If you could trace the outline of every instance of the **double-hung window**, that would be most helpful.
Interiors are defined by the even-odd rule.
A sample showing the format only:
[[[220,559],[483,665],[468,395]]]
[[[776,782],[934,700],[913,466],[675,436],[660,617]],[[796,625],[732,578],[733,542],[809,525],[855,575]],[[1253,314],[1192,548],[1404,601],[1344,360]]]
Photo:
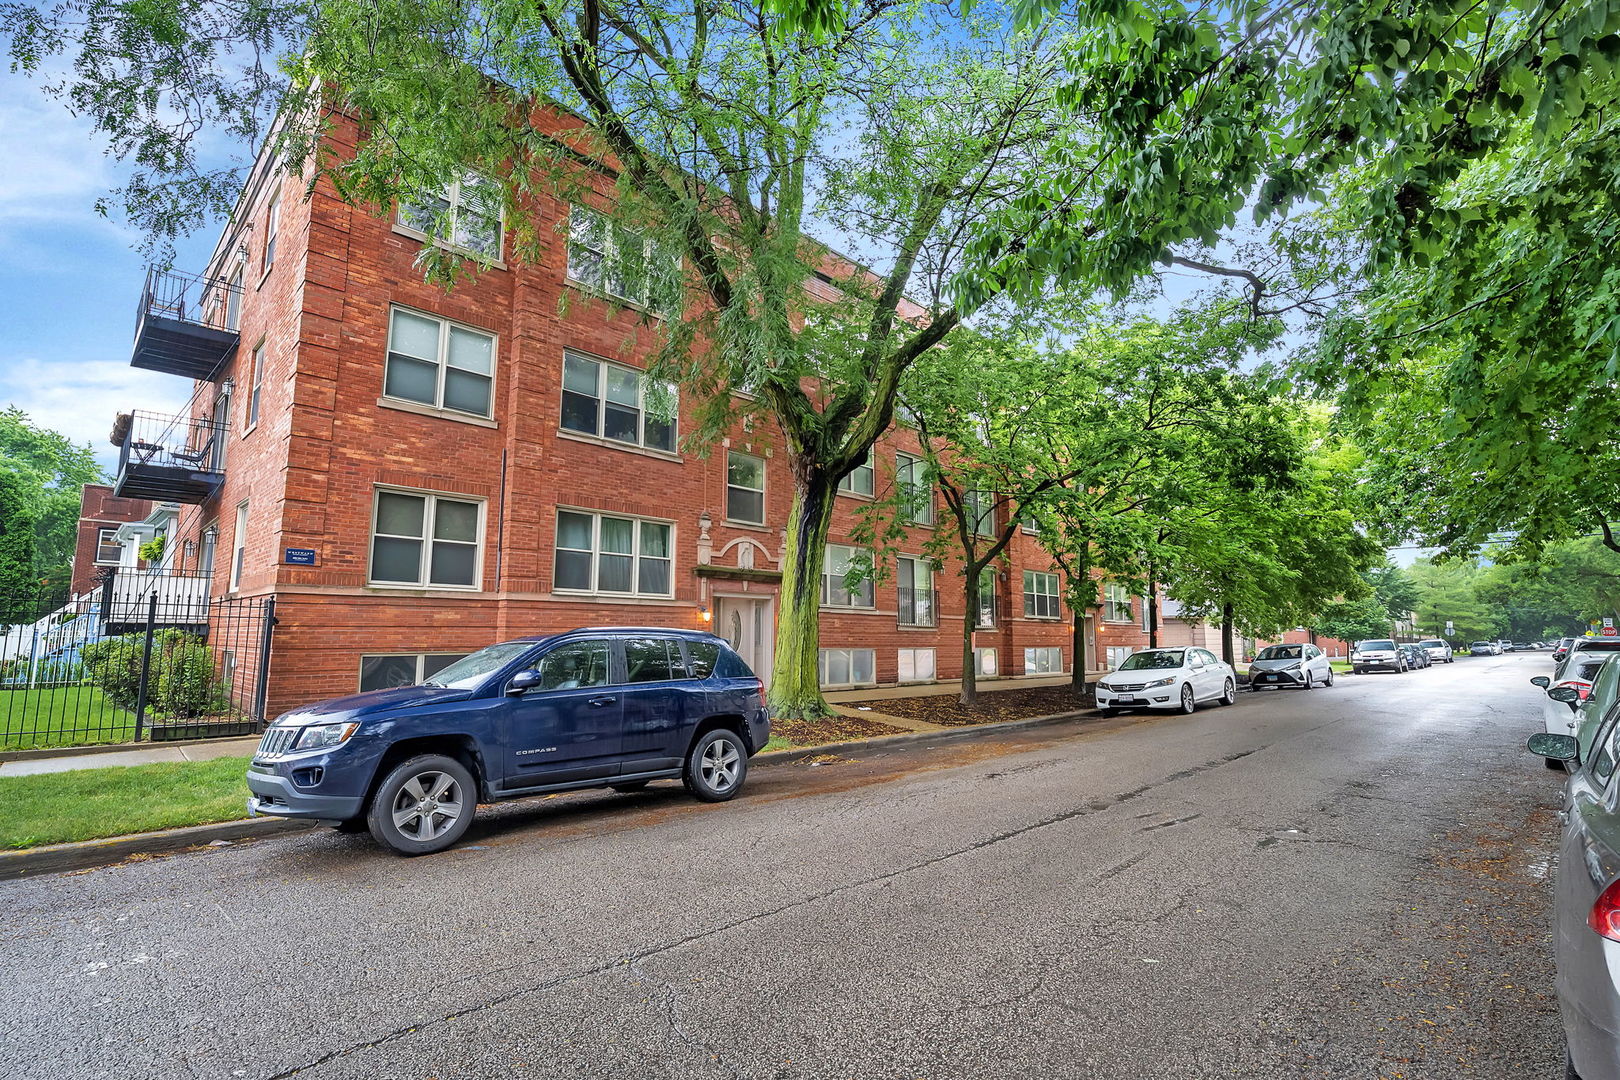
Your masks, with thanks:
[[[392,310],[384,388],[386,397],[484,418],[491,418],[495,336],[427,315],[397,307]]]
[[[927,482],[925,461],[919,457],[902,452],[897,454],[896,465],[896,479],[898,488],[905,498],[904,519],[914,524],[929,526],[934,525],[934,510],[931,486]]]
[[[870,554],[863,549],[839,544],[828,544],[825,548],[821,603],[825,607],[871,608],[875,606],[873,581],[870,575]],[[862,574],[860,580],[852,585],[847,583],[852,572]]]
[[[970,489],[963,494],[963,505],[964,513],[973,531],[979,536],[992,537],[996,536],[995,519],[995,499],[993,494],[975,489]]]
[[[613,223],[600,213],[575,204],[571,207],[567,270],[567,277],[600,292],[646,307],[659,308],[669,306],[677,264],[675,255],[648,234]]]
[[[265,346],[262,342],[253,350],[252,359],[250,385],[247,404],[247,414],[245,429],[250,429],[258,423],[261,403],[265,358]]]
[[[926,558],[903,555],[897,557],[899,625],[931,627],[937,623],[932,562]]]
[[[1063,669],[1062,662],[1062,649],[1058,647],[1040,647],[1036,648],[1024,648],[1024,674],[1029,675],[1060,673]]]
[[[477,587],[480,557],[482,502],[427,494],[382,490],[376,493],[372,546],[370,580],[376,584],[470,588]]]
[[[239,264],[225,288],[223,319],[225,328],[233,331],[239,328],[244,275],[244,267]]]
[[[118,565],[122,562],[123,545],[116,540],[116,528],[102,528],[98,530],[96,556],[94,561],[98,565]]]
[[[869,497],[874,493],[874,469],[870,451],[869,450],[864,460],[839,482],[837,490],[841,493],[859,495]]]
[[[666,384],[659,386],[638,370],[568,352],[564,358],[561,423],[563,429],[666,452],[674,452],[676,439],[674,415],[677,400],[675,388]]]
[[[668,597],[672,595],[672,527],[670,523],[569,510],[558,510],[553,587],[559,591]]]
[[[398,212],[399,223],[414,231],[488,260],[497,260],[501,258],[503,210],[500,193],[494,184],[470,172],[443,191],[422,198],[400,201]]]
[[[1057,574],[1025,570],[1023,575],[1024,581],[1024,615],[1031,618],[1052,619],[1060,618],[1060,609],[1058,591],[1058,578]]]
[[[857,686],[875,684],[875,650],[856,648],[834,648],[819,650],[819,680],[822,687]]]
[[[268,207],[266,223],[266,236],[262,270],[266,273],[274,266],[279,235],[281,197],[279,192],[272,197]]]
[[[229,588],[234,591],[240,586],[245,565],[245,554],[249,516],[249,504],[245,501],[238,505],[236,512],[234,533],[232,539],[232,556],[229,579]]]
[[[977,611],[975,629],[990,629],[996,625],[996,573],[992,567],[985,567],[980,574],[979,581]]]
[[[765,486],[765,464],[763,459],[735,451],[729,451],[727,461],[727,491],[726,518],[732,521],[763,526],[765,520],[764,494]]]
[[[1133,622],[1130,601],[1125,586],[1117,583],[1107,583],[1104,587],[1103,617],[1105,621],[1124,622]]]

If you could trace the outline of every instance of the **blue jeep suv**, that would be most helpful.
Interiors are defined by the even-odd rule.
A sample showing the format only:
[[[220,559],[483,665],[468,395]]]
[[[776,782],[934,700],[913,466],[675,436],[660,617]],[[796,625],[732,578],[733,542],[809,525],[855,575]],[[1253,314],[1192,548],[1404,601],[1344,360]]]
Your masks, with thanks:
[[[379,842],[405,854],[429,854],[454,844],[468,828],[478,803],[581,788],[639,789],[655,779],[680,777],[693,795],[708,802],[731,799],[744,783],[749,758],[765,746],[770,730],[763,684],[724,640],[706,633],[655,628],[592,628],[495,644],[457,661],[421,685],[370,692],[316,703],[281,715],[268,727],[246,773],[250,812],[330,822],[350,832],[366,827]]]

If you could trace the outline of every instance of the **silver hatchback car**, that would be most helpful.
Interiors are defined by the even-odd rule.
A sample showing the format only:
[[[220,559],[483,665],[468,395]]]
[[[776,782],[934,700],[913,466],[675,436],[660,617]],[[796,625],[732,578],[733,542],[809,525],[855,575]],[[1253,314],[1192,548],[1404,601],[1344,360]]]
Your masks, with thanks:
[[[1571,771],[1561,817],[1564,823],[1554,904],[1556,987],[1566,1038],[1566,1077],[1576,1080],[1620,1080],[1620,806],[1616,806],[1617,768],[1620,758],[1620,703],[1611,705],[1598,728],[1588,760],[1582,761],[1576,736],[1540,732],[1529,739],[1529,750],[1544,757],[1568,763]]]

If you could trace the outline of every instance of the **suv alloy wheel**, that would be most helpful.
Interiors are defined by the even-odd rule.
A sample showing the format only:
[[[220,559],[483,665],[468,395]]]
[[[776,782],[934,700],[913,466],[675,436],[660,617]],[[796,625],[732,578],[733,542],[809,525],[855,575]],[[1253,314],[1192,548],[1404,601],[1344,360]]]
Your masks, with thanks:
[[[741,788],[748,769],[748,754],[738,735],[728,728],[717,728],[706,733],[694,742],[688,753],[683,780],[689,792],[702,801],[715,802],[730,800]]]
[[[456,759],[443,755],[430,754],[413,757],[392,769],[373,795],[367,810],[367,824],[375,840],[406,856],[439,852],[457,842],[473,820],[478,799],[477,785],[468,769]]]

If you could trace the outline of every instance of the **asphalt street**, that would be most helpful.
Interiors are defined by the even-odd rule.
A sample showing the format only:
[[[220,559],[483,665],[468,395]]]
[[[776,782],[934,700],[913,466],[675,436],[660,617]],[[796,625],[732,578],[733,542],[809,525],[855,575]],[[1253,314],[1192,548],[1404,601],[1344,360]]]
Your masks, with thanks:
[[[1559,778],[1521,748],[1541,716],[1529,677],[1551,669],[1547,653],[1472,659],[1408,674],[1341,677],[1333,688],[1244,695],[1236,706],[1175,715],[1092,718],[1007,737],[758,769],[732,804],[699,805],[671,783],[635,795],[591,794],[486,809],[460,849],[413,861],[328,830],[0,886],[0,1076],[30,1078],[300,1078],[693,1077],[802,1078],[1561,1077],[1548,922]]]

